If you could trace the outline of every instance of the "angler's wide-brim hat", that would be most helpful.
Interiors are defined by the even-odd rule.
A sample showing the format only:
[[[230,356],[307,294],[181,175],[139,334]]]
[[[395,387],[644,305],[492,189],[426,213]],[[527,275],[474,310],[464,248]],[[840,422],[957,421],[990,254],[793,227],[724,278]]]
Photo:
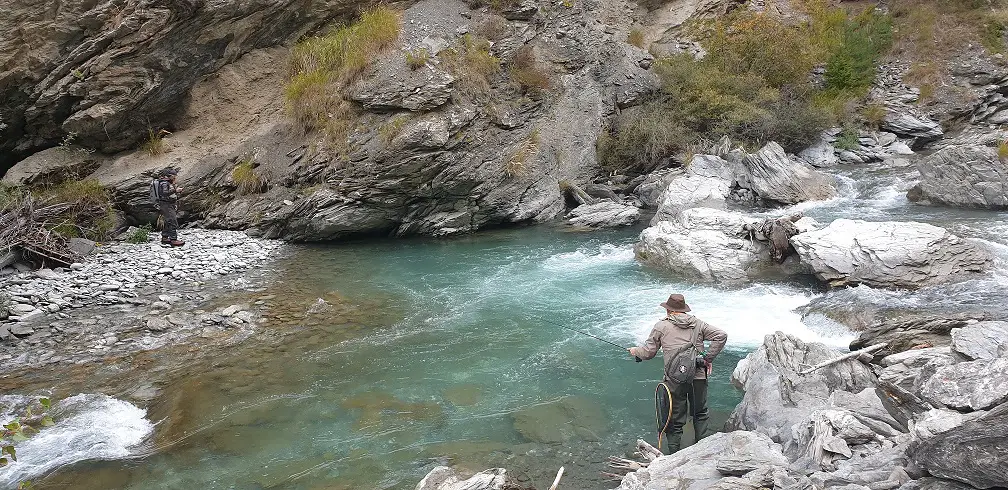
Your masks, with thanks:
[[[687,312],[691,311],[690,307],[685,301],[684,295],[679,294],[671,294],[667,301],[660,304],[663,307],[672,311],[679,312]]]

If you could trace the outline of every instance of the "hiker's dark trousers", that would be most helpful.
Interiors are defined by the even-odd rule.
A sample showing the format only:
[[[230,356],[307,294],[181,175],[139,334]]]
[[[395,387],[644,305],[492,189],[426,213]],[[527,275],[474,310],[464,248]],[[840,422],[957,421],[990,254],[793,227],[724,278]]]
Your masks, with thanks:
[[[680,450],[683,430],[689,416],[693,415],[693,422],[697,441],[707,435],[708,421],[707,395],[708,383],[705,379],[692,381],[692,386],[688,383],[678,384],[670,381],[666,381],[672,391],[672,421],[671,426],[665,433],[666,442],[663,446],[667,454],[672,454]]]
[[[164,223],[161,235],[162,235],[162,240],[176,240],[178,227],[177,218],[177,208],[175,203],[163,202],[159,202],[160,213],[163,219]]]

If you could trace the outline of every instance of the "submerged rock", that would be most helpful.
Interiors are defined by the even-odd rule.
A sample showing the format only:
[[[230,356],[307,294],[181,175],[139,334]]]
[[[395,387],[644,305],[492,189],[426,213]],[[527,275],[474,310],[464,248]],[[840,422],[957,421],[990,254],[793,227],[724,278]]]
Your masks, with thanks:
[[[825,228],[791,237],[791,242],[804,264],[821,280],[833,286],[861,284],[878,287],[917,288],[943,282],[963,273],[986,271],[991,266],[992,260],[989,254],[974,242],[961,239],[944,229],[929,224],[914,222],[869,222],[857,220],[838,219]]]
[[[416,486],[414,490],[501,490],[505,488],[506,480],[506,469],[498,468],[484,471],[464,480],[459,475],[454,469],[439,465],[429,472]]]
[[[932,203],[950,206],[993,209],[1008,209],[1008,166],[999,156],[995,149],[983,146],[972,145],[968,146],[948,146],[919,161],[917,166],[921,173],[921,180],[918,186],[922,198]]]

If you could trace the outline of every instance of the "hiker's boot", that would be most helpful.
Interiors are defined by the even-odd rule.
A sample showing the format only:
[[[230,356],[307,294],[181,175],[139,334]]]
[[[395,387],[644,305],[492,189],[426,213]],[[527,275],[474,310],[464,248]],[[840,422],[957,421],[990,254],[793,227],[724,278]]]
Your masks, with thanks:
[[[172,241],[170,238],[162,238],[161,240],[161,244],[164,245],[170,245]]]
[[[176,239],[169,241],[169,244],[173,247],[179,247],[183,246],[186,242]]]

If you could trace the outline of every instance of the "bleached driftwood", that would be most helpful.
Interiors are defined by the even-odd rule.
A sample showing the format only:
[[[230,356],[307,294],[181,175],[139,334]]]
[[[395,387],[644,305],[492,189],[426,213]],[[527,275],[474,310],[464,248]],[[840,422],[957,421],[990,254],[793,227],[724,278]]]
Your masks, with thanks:
[[[564,467],[561,466],[552,485],[550,486],[549,490],[556,490],[563,475],[564,471]]]
[[[864,354],[868,354],[881,349],[887,346],[887,343],[882,343],[866,347],[866,348],[851,352],[821,363],[798,372],[799,375],[806,375],[823,368],[846,360],[856,358]]]

